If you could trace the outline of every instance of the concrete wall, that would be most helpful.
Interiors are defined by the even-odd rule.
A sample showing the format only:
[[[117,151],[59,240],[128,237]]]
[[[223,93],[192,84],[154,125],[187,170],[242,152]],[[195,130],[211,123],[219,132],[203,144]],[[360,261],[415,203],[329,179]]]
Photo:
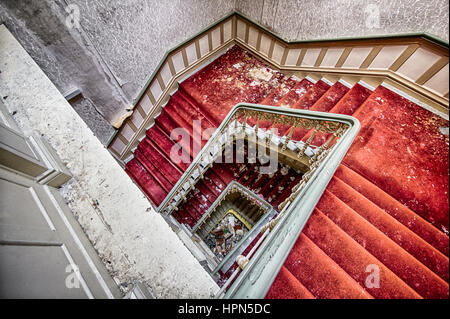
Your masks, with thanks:
[[[448,21],[449,17],[449,0],[443,0],[306,0],[236,0],[236,9],[257,22],[267,27],[287,40],[305,40],[392,34],[398,33],[427,32],[448,41],[449,37]]]

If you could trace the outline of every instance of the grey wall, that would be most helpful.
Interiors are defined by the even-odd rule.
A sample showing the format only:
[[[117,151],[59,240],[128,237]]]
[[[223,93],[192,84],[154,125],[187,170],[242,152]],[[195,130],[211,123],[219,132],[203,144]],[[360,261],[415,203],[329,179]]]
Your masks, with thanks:
[[[106,143],[114,131],[110,124],[118,125],[137,95],[159,63],[166,51],[235,9],[264,25],[289,40],[300,39],[313,39],[386,34],[406,32],[428,32],[448,41],[448,0],[403,0],[399,1],[387,0],[281,0],[95,0],[0,0],[0,23],[4,23],[62,93],[78,87],[85,98],[72,105],[102,142]],[[79,28],[68,28],[66,20],[69,15],[65,8],[74,4],[79,10]],[[379,26],[369,18],[376,16],[376,10],[379,10]]]
[[[104,144],[114,132],[110,124],[117,124],[147,81],[167,50],[188,38],[232,11],[234,7],[234,1],[220,0],[76,0],[0,0],[0,23],[4,23],[63,94],[73,88],[81,89],[84,99],[75,103],[74,107]],[[65,11],[68,5],[76,5],[79,10],[79,28],[68,28],[66,22],[69,13]]]
[[[394,34],[398,33],[427,32],[448,41],[449,37],[448,21],[449,17],[449,0],[443,0],[299,0],[236,0],[236,9],[257,22],[267,27],[287,40],[306,40],[344,37]]]

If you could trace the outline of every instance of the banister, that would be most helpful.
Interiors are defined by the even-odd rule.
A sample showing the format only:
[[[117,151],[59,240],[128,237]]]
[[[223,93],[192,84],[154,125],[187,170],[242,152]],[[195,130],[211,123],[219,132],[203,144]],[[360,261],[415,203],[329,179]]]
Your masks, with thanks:
[[[303,125],[309,129],[313,129],[333,135],[322,145],[317,147],[309,156],[310,168],[303,176],[299,184],[294,187],[291,195],[280,206],[281,212],[276,219],[271,221],[270,227],[263,228],[269,232],[263,241],[242,272],[233,283],[226,293],[225,298],[263,298],[269,288],[288,254],[325,189],[329,181],[351,145],[360,128],[360,123],[356,118],[346,115],[244,103],[239,103],[231,110],[215,132],[161,204],[158,210],[167,216],[177,207],[183,197],[185,199],[191,188],[195,186],[197,179],[211,166],[215,156],[222,155],[222,147],[234,139],[235,134],[238,138],[245,138],[254,134],[259,137],[259,118],[272,121],[271,127],[266,130],[260,129],[265,135],[270,146],[276,138],[280,141],[287,135],[280,138],[273,130],[276,124]],[[246,120],[257,117],[257,125],[251,127]],[[306,144],[297,143],[297,147],[303,149]],[[209,161],[205,161],[205,153],[208,158],[213,154]],[[281,148],[282,144],[286,144],[280,142],[277,147]],[[215,154],[210,152],[215,147]],[[334,145],[331,143],[338,138]],[[232,135],[227,136],[227,132]]]
[[[295,198],[293,202],[289,205],[284,207],[281,217],[260,247],[256,252],[240,275],[226,293],[225,298],[264,298],[279,271],[312,212],[333,175],[352,143],[360,128],[360,124],[357,119],[349,116],[345,116],[347,123],[351,126],[338,141],[327,156],[312,175],[310,180]]]

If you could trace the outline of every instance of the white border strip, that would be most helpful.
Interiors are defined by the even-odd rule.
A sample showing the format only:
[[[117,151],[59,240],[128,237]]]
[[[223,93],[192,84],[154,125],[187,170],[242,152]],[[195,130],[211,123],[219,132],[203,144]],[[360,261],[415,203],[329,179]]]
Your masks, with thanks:
[[[376,88],[372,86],[365,82],[361,80],[356,83],[368,89],[373,92],[375,89]]]
[[[339,82],[347,87],[351,89],[353,86],[348,82],[342,79],[339,79],[338,82]]]
[[[324,77],[322,77],[321,80],[322,81],[331,86],[335,85],[334,84],[333,82]]]
[[[317,80],[316,80],[312,78],[308,75],[304,78],[306,79],[313,83],[313,84],[317,83]]]

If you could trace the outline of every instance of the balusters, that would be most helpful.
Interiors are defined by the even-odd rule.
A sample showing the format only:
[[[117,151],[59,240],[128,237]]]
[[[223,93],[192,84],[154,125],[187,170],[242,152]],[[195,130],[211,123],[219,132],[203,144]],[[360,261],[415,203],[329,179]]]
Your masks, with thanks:
[[[294,124],[290,127],[290,131],[287,137],[286,138],[284,143],[282,147],[282,152],[284,152],[287,148],[288,143],[289,143],[292,138],[293,133],[296,128],[297,128],[298,122],[296,121],[294,121]]]
[[[261,118],[260,113],[258,113],[257,118],[257,122],[255,132],[257,139],[258,137],[258,135],[260,123]]]
[[[305,143],[301,150],[299,152],[297,156],[298,158],[302,157],[305,153],[306,150],[309,146],[313,140],[318,131],[318,126],[315,126],[314,129],[313,133],[311,135]]]
[[[244,135],[245,138],[246,135],[247,119],[247,112],[244,110],[243,126],[242,127]]]
[[[342,127],[339,127],[333,134],[331,138],[318,149],[315,155],[311,158],[309,162],[312,163],[314,163],[318,157],[319,157],[338,136],[342,135],[342,134],[344,130]]]
[[[273,123],[269,133],[269,137],[268,135],[266,145],[268,147],[270,147],[271,141],[273,136],[276,129],[276,125],[278,124],[279,119],[277,118],[276,117],[273,121]]]
[[[278,136],[280,138],[284,136],[284,140],[280,145],[281,152],[285,152],[293,138],[295,130],[300,127],[309,130],[313,130],[311,134],[298,152],[296,157],[301,158],[313,142],[318,132],[331,133],[332,137],[327,140],[323,145],[316,149],[315,153],[309,160],[310,168],[299,183],[293,188],[290,196],[282,203],[279,206],[280,211],[285,211],[306,185],[322,161],[330,151],[330,146],[339,137],[343,134],[348,126],[335,120],[328,120],[293,114],[287,114],[273,110],[267,111],[257,109],[253,107],[241,107],[231,118],[221,131],[216,133],[208,144],[208,149],[203,149],[199,158],[199,162],[189,170],[190,174],[184,176],[178,187],[172,192],[164,205],[160,210],[165,213],[169,214],[178,209],[179,201],[186,201],[189,196],[189,192],[193,189],[198,181],[204,178],[205,172],[212,166],[214,161],[224,153],[223,149],[231,144],[240,137],[245,138],[253,134],[256,134],[256,142],[259,138],[258,135],[262,121],[272,122],[269,132],[263,131],[267,136],[266,147],[269,148],[276,133],[277,125],[282,125],[283,128],[288,127],[285,134]],[[252,125],[256,119],[256,125],[246,132],[252,122]],[[240,191],[238,187],[229,191]],[[271,227],[266,227],[273,228],[276,222],[273,222]],[[249,197],[245,193],[244,197]],[[223,141],[221,137],[225,137]]]

